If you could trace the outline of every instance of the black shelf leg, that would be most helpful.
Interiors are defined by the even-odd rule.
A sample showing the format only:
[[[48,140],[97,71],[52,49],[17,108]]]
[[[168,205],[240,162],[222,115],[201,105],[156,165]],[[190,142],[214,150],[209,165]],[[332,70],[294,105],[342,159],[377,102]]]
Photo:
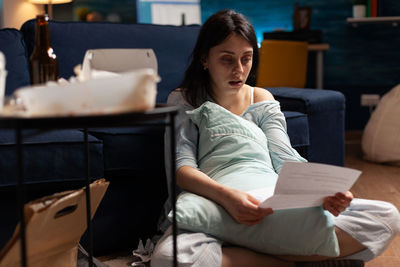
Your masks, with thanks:
[[[170,146],[171,156],[170,154],[171,166],[171,192],[172,196],[171,200],[173,215],[172,221],[173,243],[173,266],[176,267],[178,266],[177,255],[177,233],[176,210],[176,164],[175,159],[176,155],[175,150],[176,150],[175,137],[175,120],[174,115],[169,114],[168,118],[169,122],[169,126],[171,130],[170,133]]]
[[[84,153],[86,168],[86,191],[85,189],[86,195],[86,208],[87,206],[86,212],[88,240],[88,252],[89,256],[88,259],[89,267],[93,267],[93,236],[91,224],[91,207],[90,186],[90,166],[89,151],[88,132],[87,128],[84,128],[84,144],[85,146]]]
[[[27,261],[26,238],[26,226],[24,213],[25,195],[24,178],[23,151],[23,147],[22,130],[19,124],[16,128],[16,138],[17,160],[18,181],[17,184],[17,205],[20,221],[20,237],[21,243],[20,241],[21,247],[21,264],[23,267],[27,267]]]

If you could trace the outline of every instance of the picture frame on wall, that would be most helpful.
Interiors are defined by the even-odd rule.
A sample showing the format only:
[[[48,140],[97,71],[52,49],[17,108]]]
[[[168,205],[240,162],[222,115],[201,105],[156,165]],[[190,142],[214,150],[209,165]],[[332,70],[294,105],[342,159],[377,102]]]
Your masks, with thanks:
[[[299,7],[297,3],[295,5],[293,17],[293,31],[305,31],[310,30],[311,21],[312,7],[310,6],[300,6]]]

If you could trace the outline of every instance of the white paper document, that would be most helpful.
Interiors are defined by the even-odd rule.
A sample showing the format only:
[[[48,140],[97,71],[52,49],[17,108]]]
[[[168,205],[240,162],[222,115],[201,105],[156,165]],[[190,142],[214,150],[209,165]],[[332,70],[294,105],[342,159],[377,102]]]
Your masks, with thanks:
[[[352,186],[361,174],[361,171],[353,169],[324,164],[316,163],[290,162],[285,162],[282,168],[275,187],[268,187],[254,190],[247,192],[263,202],[259,205],[262,207],[269,207],[275,210],[284,209],[302,208],[309,207],[319,206],[323,203],[323,199],[328,196],[332,196],[338,192],[347,192]]]

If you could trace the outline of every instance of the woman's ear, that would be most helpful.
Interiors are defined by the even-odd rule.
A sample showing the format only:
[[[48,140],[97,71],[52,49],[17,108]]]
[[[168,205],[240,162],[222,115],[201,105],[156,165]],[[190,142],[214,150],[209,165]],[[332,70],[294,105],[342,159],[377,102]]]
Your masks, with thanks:
[[[203,64],[203,69],[206,70],[208,69],[208,63],[206,59],[207,58],[202,57],[201,62],[202,66]]]

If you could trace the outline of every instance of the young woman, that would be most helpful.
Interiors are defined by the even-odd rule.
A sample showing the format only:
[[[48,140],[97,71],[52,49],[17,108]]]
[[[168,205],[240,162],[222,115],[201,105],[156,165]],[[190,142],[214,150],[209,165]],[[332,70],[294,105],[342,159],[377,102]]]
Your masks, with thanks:
[[[279,105],[267,90],[247,85],[255,81],[258,59],[257,43],[253,27],[244,16],[231,10],[222,10],[209,18],[202,27],[192,55],[192,60],[180,88],[171,93],[168,102],[182,105],[185,111],[196,108],[206,101],[211,101],[239,116],[251,109],[251,105]],[[400,227],[400,215],[393,205],[384,202],[355,199],[349,191],[324,198],[323,207],[335,216],[335,228],[340,250],[339,258],[354,259],[350,261],[335,261],[335,265],[329,265],[329,261],[318,262],[319,266],[363,266],[363,262],[372,259],[381,253],[398,232]],[[219,204],[239,223],[251,226],[259,223],[274,211],[269,208],[259,208],[259,201],[247,193],[219,184],[199,169],[197,161],[198,130],[184,112],[178,119],[177,158],[177,182],[181,189],[203,196]],[[212,236],[202,233],[197,233],[179,230],[178,239],[178,266],[312,266],[314,261],[333,260],[322,256],[275,256],[258,253],[246,248],[228,245]],[[276,173],[280,172],[280,167],[284,161],[304,161],[292,147],[285,130],[285,121],[281,111],[277,110],[276,115],[280,136],[267,136],[267,138],[275,138],[275,143],[268,146]],[[151,262],[152,266],[170,266],[173,258],[171,229],[168,229],[156,246]],[[246,119],[251,120],[252,116],[246,116]]]

